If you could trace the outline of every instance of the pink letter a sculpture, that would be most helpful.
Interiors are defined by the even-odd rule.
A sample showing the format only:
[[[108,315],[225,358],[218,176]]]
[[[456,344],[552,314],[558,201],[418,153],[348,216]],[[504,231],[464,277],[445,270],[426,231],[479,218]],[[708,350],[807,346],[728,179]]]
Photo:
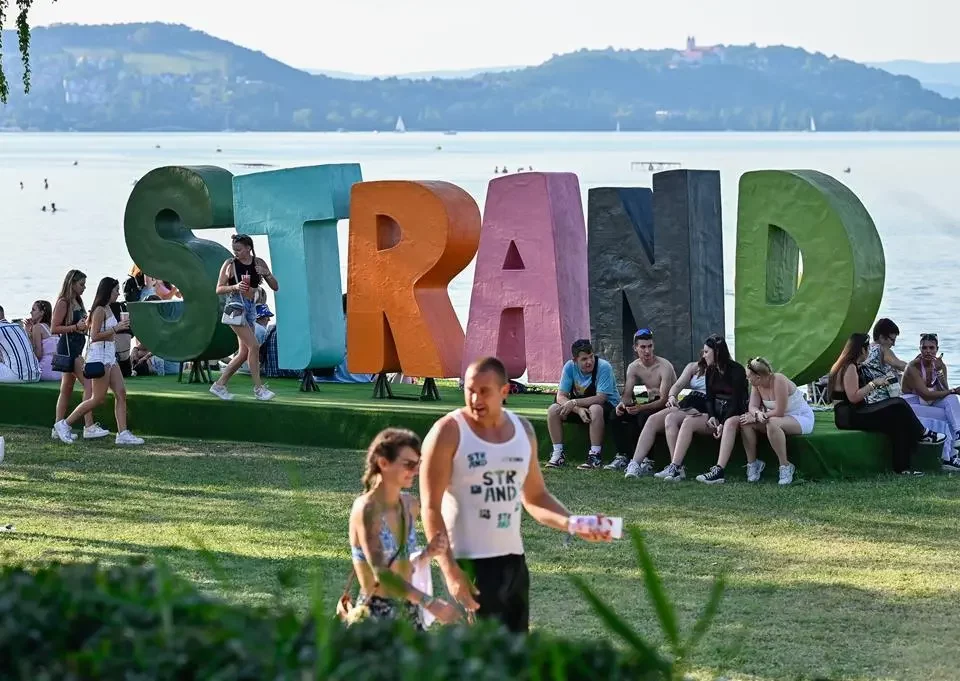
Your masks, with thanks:
[[[586,233],[578,178],[573,173],[522,173],[492,180],[489,184],[482,225],[464,350],[464,367],[483,355],[495,355],[503,361],[511,378],[519,378],[526,368],[531,382],[556,382],[574,339],[590,337]]]

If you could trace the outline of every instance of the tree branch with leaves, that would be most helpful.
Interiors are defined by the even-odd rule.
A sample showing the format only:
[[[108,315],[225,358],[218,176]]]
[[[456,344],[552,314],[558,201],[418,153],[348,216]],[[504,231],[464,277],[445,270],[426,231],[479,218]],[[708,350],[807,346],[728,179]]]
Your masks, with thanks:
[[[25,93],[29,93],[30,83],[29,49],[30,39],[30,30],[28,15],[34,0],[16,0],[17,14],[15,22],[21,59],[24,67],[23,82]],[[0,103],[6,103],[9,95],[9,85],[2,66],[3,44],[3,28],[6,22],[11,0],[0,0]]]

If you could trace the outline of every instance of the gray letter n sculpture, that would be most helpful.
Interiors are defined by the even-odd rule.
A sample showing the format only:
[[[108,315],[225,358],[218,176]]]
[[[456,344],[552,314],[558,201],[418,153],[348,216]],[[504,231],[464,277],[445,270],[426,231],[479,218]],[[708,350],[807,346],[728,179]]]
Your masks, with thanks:
[[[705,337],[713,333],[724,334],[724,291],[720,179],[718,171],[678,170],[654,174],[653,188],[605,187],[590,189],[588,197],[588,252],[591,332],[597,353],[610,361],[621,380],[625,375],[626,364],[633,360],[633,335],[638,328],[648,327],[654,331],[657,354],[671,361],[679,372],[687,362],[697,359]]]

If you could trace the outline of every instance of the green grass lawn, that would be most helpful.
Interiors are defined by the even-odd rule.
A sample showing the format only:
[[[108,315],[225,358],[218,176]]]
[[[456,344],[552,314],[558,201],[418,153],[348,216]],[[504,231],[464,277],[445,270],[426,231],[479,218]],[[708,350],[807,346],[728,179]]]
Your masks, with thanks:
[[[941,476],[905,480],[891,476],[867,482],[809,483],[780,490],[771,471],[759,486],[736,483],[710,488],[694,483],[669,485],[648,479],[626,482],[619,474],[565,470],[547,472],[548,485],[573,511],[618,514],[646,529],[650,549],[687,627],[705,602],[714,573],[726,566],[730,584],[716,623],[696,657],[702,679],[721,674],[733,679],[955,679],[960,605],[957,567],[960,563],[960,479]],[[0,556],[4,562],[118,560],[132,555],[161,555],[181,574],[233,601],[262,602],[280,595],[289,602],[307,604],[311,574],[319,569],[331,608],[350,568],[346,532],[349,503],[358,492],[362,461],[361,452],[157,439],[138,449],[119,449],[109,440],[65,446],[49,440],[49,429],[7,429],[7,459],[0,468],[0,523],[14,522],[17,532],[0,535]],[[579,637],[608,635],[566,577],[578,573],[644,634],[659,642],[659,630],[628,543],[565,546],[560,535],[525,520],[524,533],[533,582],[533,625]],[[198,548],[199,540],[212,552],[222,570],[214,569]],[[294,574],[294,586],[279,590],[278,574]]]

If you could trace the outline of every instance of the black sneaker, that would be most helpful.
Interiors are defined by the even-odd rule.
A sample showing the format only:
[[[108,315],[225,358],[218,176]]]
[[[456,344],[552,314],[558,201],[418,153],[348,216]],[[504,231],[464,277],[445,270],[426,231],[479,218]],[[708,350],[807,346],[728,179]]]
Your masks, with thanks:
[[[724,469],[717,465],[713,465],[707,473],[696,476],[696,481],[708,484],[720,484],[725,482]]]
[[[945,461],[942,463],[941,470],[944,472],[960,472],[960,456],[955,455],[950,461]]]
[[[554,452],[546,465],[547,468],[562,468],[565,464],[565,457],[563,451],[558,452]]]
[[[600,454],[595,454],[591,452],[587,454],[586,462],[577,467],[580,470],[592,470],[602,468],[602,462]]]
[[[929,430],[928,429],[920,440],[920,443],[925,444],[941,444],[946,440],[946,435]]]

